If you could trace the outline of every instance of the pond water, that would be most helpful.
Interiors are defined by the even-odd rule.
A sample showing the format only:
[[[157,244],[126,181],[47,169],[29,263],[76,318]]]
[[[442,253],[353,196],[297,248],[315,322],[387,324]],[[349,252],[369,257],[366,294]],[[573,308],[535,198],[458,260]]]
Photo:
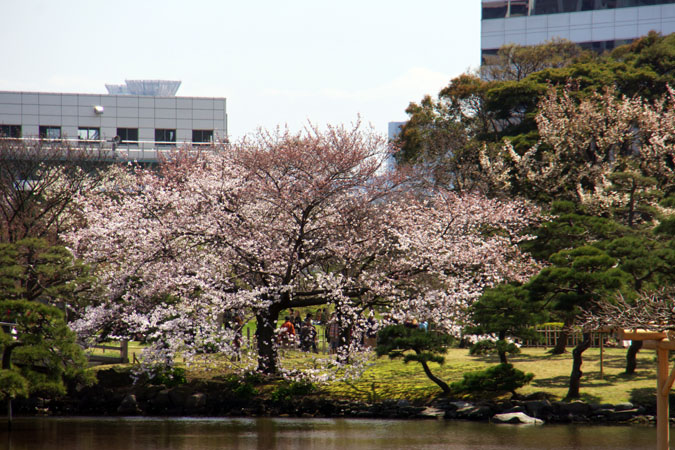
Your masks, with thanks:
[[[210,450],[220,449],[255,450],[284,449],[292,450],[383,449],[455,449],[464,450],[511,449],[651,449],[655,447],[656,429],[650,426],[580,426],[564,425],[522,426],[428,420],[415,421],[338,419],[300,419],[270,418],[248,419],[212,418],[208,419],[182,418],[16,418],[12,432],[0,431],[0,449],[17,450]]]

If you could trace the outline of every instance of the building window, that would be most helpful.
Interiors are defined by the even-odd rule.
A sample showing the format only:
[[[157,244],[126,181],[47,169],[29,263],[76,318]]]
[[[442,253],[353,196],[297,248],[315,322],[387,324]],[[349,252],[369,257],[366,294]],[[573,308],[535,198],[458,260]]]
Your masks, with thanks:
[[[0,138],[21,138],[21,125],[0,125]]]
[[[117,135],[120,139],[121,144],[133,145],[138,145],[138,128],[117,128]]]
[[[213,142],[213,130],[192,130],[192,144],[208,144]]]
[[[96,141],[100,140],[100,128],[88,128],[82,127],[78,129],[78,140],[83,141]]]
[[[504,18],[507,16],[508,4],[507,0],[502,0],[498,1],[484,1],[482,4],[482,19],[485,20],[487,19]]]
[[[161,145],[173,145],[169,143],[176,143],[176,129],[155,129],[155,141]]]
[[[523,16],[527,16],[529,13],[529,4],[528,0],[511,0],[509,7],[509,17]]]
[[[57,126],[39,126],[39,137],[43,139],[61,139],[61,127]]]

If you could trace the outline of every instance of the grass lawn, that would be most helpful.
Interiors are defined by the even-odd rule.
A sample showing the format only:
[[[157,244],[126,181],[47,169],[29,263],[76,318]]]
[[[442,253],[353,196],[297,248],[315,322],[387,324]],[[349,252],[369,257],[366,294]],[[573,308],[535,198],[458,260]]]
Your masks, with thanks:
[[[592,348],[584,352],[583,375],[581,382],[581,399],[588,402],[605,403],[618,403],[630,401],[631,393],[648,393],[654,390],[656,381],[655,351],[643,350],[638,354],[638,368],[634,376],[624,375],[626,349],[617,348],[604,349],[602,378],[600,374],[600,349]],[[360,380],[348,383],[336,383],[325,387],[330,395],[355,399],[381,399],[388,398],[431,399],[442,391],[425,376],[420,365],[412,362],[406,365],[399,360],[392,360],[385,357],[378,359],[364,374]],[[525,395],[541,391],[554,395],[559,400],[566,395],[572,363],[571,353],[553,356],[549,354],[542,348],[525,348],[520,354],[510,358],[510,362],[521,371],[534,373],[535,377],[530,384],[517,391]],[[470,356],[467,349],[452,349],[447,353],[445,365],[431,364],[432,372],[447,382],[460,381],[464,372],[484,369],[499,362],[497,356]]]
[[[624,375],[626,348],[605,348],[603,358],[603,375],[600,374],[600,349],[592,348],[584,352],[583,373],[581,384],[581,399],[588,402],[615,404],[630,401],[633,394],[655,395],[656,375],[655,351],[643,350],[638,353],[638,364],[636,374],[629,376]],[[416,400],[428,400],[440,394],[440,389],[426,377],[420,365],[413,362],[406,364],[399,360],[391,360],[387,357],[377,358],[373,357],[360,379],[349,382],[333,382],[322,387],[323,394],[340,398],[359,400],[403,399]],[[543,391],[562,400],[566,394],[572,363],[571,351],[562,355],[551,355],[543,348],[523,348],[521,354],[509,357],[509,362],[524,372],[530,372],[536,375],[530,384],[520,389],[517,393],[525,395]],[[464,373],[483,369],[499,363],[497,355],[483,356],[470,356],[467,349],[450,349],[446,355],[445,365],[429,364],[433,373],[448,383],[461,380]],[[255,353],[243,354],[242,361],[236,362],[219,355],[204,355],[202,361],[187,367],[187,379],[207,379],[229,373],[236,366],[255,367]],[[316,364],[314,357],[327,358],[329,355],[310,355],[294,350],[283,350],[281,354],[281,365],[285,368],[308,368]],[[129,358],[133,359],[132,354],[140,355],[143,346],[136,342],[129,342]],[[115,355],[119,352],[106,350],[105,354]]]

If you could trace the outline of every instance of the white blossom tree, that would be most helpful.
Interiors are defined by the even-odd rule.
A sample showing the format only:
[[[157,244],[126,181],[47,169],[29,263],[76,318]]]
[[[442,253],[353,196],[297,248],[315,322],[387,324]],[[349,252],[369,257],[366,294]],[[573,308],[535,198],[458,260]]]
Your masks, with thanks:
[[[565,198],[585,205],[599,214],[612,210],[626,211],[624,221],[631,225],[639,221],[638,213],[639,203],[652,207],[656,206],[657,193],[672,194],[675,189],[675,92],[671,88],[666,95],[653,103],[638,97],[629,98],[619,95],[611,88],[579,100],[571,84],[561,91],[552,87],[539,104],[539,112],[536,117],[540,141],[522,155],[516,153],[510,143],[506,143],[501,154],[491,158],[483,151],[481,165],[493,183],[506,190],[515,189],[534,197],[544,195],[558,199]]]
[[[356,338],[364,321],[361,312],[370,307],[388,307],[393,315],[413,314],[451,332],[460,328],[465,307],[487,286],[506,279],[524,279],[534,272],[533,262],[516,247],[524,230],[538,216],[536,211],[526,203],[491,200],[478,195],[460,195],[443,191],[412,191],[404,174],[383,171],[383,164],[389,154],[385,140],[356,126],[352,129],[328,127],[324,132],[313,128],[301,134],[264,132],[235,144],[197,155],[184,151],[162,165],[159,172],[138,169],[132,177],[115,182],[112,177],[107,189],[87,192],[78,199],[86,224],[66,236],[78,255],[95,264],[109,289],[109,299],[89,309],[78,325],[78,331],[126,336],[142,332],[153,343],[144,360],[170,364],[177,352],[187,358],[206,348],[233,352],[233,330],[221,327],[216,317],[223,313],[250,314],[256,318],[258,369],[266,374],[279,372],[275,332],[278,315],[285,309],[331,304],[342,320],[341,326]],[[357,339],[352,339],[346,351],[356,350]]]

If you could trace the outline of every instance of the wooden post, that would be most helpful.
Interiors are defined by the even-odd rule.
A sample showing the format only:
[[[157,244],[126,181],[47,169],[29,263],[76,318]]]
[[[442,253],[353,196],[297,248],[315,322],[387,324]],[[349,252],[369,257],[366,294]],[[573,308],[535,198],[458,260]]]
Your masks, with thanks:
[[[120,353],[120,359],[122,363],[129,363],[128,352],[128,342],[127,340],[123,340],[122,342],[121,340]]]
[[[602,336],[602,332],[600,332],[600,377],[601,381],[604,374],[604,352],[605,348]]]
[[[669,363],[668,358],[669,354],[669,350],[657,347],[657,362],[658,366],[657,375],[657,450],[669,450],[669,394],[668,390],[664,390],[669,374]]]

